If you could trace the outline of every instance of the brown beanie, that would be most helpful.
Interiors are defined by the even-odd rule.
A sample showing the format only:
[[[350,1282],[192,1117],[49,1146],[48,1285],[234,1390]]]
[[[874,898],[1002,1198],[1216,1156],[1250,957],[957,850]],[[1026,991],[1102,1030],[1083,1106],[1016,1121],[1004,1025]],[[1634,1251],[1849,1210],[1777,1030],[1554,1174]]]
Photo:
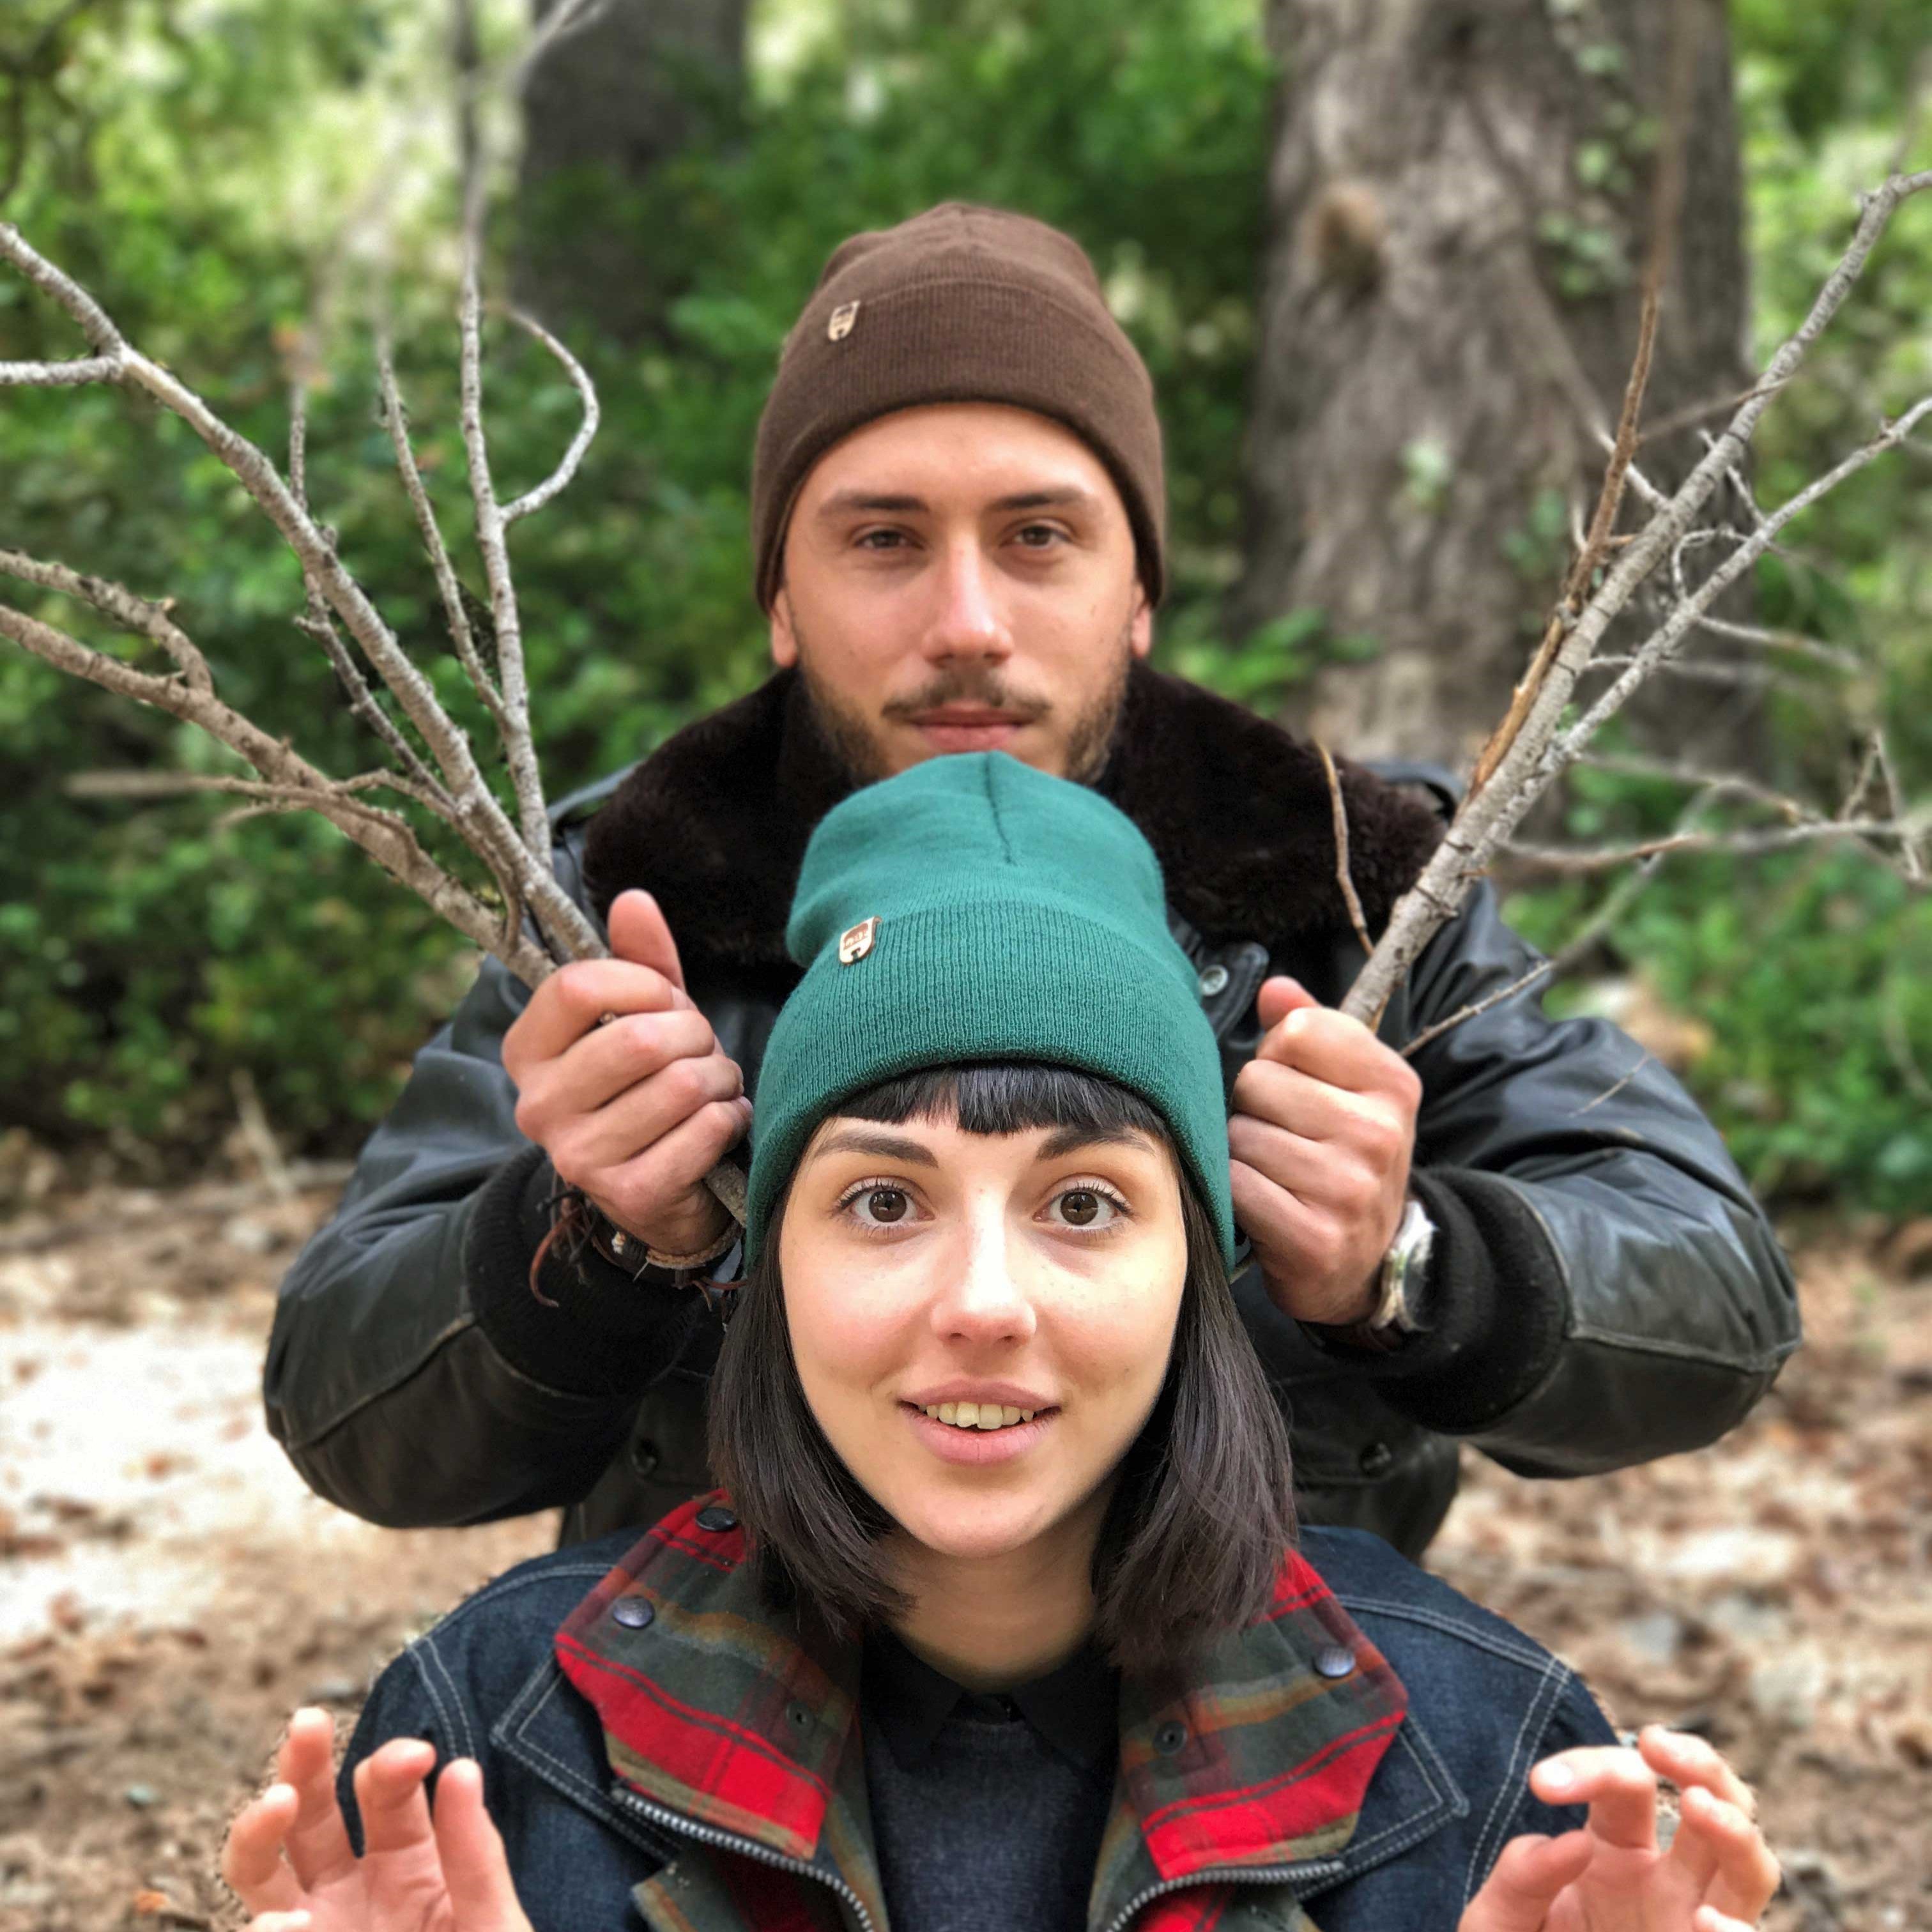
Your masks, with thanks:
[[[1028,410],[1063,422],[1095,450],[1120,490],[1135,536],[1142,584],[1153,602],[1162,593],[1165,507],[1161,442],[1150,378],[1137,352],[1106,308],[1091,262],[1072,239],[1034,218],[988,208],[948,202],[890,229],[851,236],[831,255],[812,297],[787,339],[758,432],[752,479],[752,530],[759,604],[768,610],[779,586],[784,536],[796,494],[813,464],[838,441],[868,421],[908,406],[952,402],[992,402]]]

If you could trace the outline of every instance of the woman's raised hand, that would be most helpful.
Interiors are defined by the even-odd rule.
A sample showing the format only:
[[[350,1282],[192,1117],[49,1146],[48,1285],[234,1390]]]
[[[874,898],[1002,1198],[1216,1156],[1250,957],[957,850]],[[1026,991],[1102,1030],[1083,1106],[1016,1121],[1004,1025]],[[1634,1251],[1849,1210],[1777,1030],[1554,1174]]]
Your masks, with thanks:
[[[222,1876],[253,1916],[246,1932],[532,1932],[516,1897],[501,1838],[484,1807],[481,1768],[466,1759],[446,1764],[437,1780],[434,1814],[423,1787],[436,1759],[434,1747],[422,1740],[392,1739],[356,1766],[353,1780],[364,1832],[364,1855],[356,1856],[336,1796],[333,1767],[333,1720],[326,1711],[308,1708],[296,1713],[278,1756],[278,1781],[236,1816],[222,1852]]]
[[[1556,1838],[1527,1835],[1511,1840],[1460,1919],[1459,1932],[1750,1932],[1778,1887],[1779,1868],[1754,1822],[1750,1790],[1714,1748],[1699,1738],[1651,1726],[1640,1735],[1636,1748],[1580,1748],[1543,1760],[1530,1773],[1531,1789],[1547,1804],[1588,1805],[1587,1826]],[[1658,1847],[1656,1822],[1659,1776],[1677,1785],[1682,1794],[1678,1827],[1667,1851]]]

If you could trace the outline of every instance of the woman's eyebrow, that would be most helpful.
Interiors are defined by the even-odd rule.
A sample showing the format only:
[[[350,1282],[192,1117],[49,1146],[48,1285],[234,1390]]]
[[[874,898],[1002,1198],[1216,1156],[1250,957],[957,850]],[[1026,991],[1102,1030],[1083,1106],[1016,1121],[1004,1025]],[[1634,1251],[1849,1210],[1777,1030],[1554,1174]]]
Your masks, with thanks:
[[[1151,1137],[1142,1130],[1124,1123],[1109,1126],[1072,1126],[1057,1130],[1042,1146],[1036,1158],[1042,1160],[1054,1160],[1089,1146],[1100,1144],[1153,1144]]]
[[[847,1128],[832,1133],[812,1150],[812,1159],[836,1153],[856,1153],[874,1157],[932,1167],[939,1166],[937,1156],[922,1143],[906,1138]]]

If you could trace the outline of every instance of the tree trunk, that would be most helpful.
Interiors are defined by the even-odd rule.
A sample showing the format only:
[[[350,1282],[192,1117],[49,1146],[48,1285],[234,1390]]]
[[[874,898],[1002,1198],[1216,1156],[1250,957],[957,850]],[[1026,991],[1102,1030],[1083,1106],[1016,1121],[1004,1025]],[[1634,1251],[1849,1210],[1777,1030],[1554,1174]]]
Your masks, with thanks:
[[[737,100],[743,85],[747,0],[611,0],[601,15],[550,47],[527,76],[522,94],[525,139],[520,181],[518,238],[514,279],[518,301],[554,329],[586,324],[620,341],[637,342],[654,332],[675,293],[675,267],[652,259],[648,188],[661,165]],[[556,0],[532,0],[538,22],[550,13]]]
[[[1672,32],[1689,34],[1691,101],[1680,226],[1664,298],[1646,422],[1736,394],[1748,381],[1741,186],[1727,39],[1720,0],[1269,0],[1269,31],[1285,73],[1274,163],[1256,404],[1247,458],[1251,514],[1247,569],[1229,614],[1240,634],[1293,609],[1320,608],[1334,633],[1377,641],[1372,660],[1326,666],[1302,697],[1298,722],[1358,755],[1418,755],[1462,767],[1499,716],[1544,620],[1604,468],[1592,423],[1614,423],[1634,346],[1652,175],[1666,101]],[[1753,702],[1736,688],[1676,681],[1637,723],[1652,746],[1721,740],[1730,755],[1752,736]],[[1661,483],[1681,477],[1701,451],[1688,430],[1645,446],[1640,461]]]

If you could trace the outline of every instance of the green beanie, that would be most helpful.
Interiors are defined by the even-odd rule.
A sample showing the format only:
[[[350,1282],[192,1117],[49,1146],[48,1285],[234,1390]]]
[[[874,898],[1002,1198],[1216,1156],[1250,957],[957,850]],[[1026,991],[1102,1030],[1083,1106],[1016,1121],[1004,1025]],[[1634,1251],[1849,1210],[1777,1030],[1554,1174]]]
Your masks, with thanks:
[[[788,950],[806,973],[776,1022],[758,1079],[746,1233],[746,1264],[755,1259],[773,1204],[815,1126],[845,1098],[902,1073],[957,1063],[1016,1060],[1061,1064],[1105,1076],[1140,1095],[1161,1114],[1232,1264],[1234,1242],[1220,1050],[1200,1005],[1196,973],[1168,930],[1162,876],[1150,847],[1128,818],[1088,788],[1037,772],[1000,752],[939,757],[855,794],[826,815],[809,842],[787,932]]]

